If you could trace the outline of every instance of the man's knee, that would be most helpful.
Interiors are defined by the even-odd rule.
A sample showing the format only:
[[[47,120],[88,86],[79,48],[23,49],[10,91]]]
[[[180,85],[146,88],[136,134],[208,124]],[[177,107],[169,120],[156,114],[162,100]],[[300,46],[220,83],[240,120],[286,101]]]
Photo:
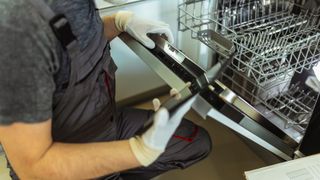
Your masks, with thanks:
[[[212,144],[211,139],[207,131],[203,128],[199,126],[188,120],[184,120],[176,132],[174,137],[178,139],[181,139],[182,141],[183,150],[188,160],[193,161],[198,161],[208,156],[211,151],[212,147]]]
[[[197,132],[196,134],[190,143],[184,150],[185,155],[185,159],[184,163],[178,165],[183,169],[186,168],[206,158],[210,153],[212,149],[212,144],[211,139],[207,131],[203,128],[195,125],[196,130],[197,128]]]
[[[196,150],[197,151],[196,154],[198,156],[199,160],[206,158],[210,153],[212,149],[212,142],[209,134],[204,128],[200,127],[197,128],[199,128],[197,137],[195,138],[194,147]]]
[[[203,128],[199,126],[188,120],[183,120],[169,143],[167,148],[165,152],[157,161],[158,162],[157,166],[165,165],[163,168],[165,169],[186,168],[198,162],[207,157],[210,153],[212,148],[212,144],[211,139],[207,131]],[[171,165],[169,167],[168,163]]]

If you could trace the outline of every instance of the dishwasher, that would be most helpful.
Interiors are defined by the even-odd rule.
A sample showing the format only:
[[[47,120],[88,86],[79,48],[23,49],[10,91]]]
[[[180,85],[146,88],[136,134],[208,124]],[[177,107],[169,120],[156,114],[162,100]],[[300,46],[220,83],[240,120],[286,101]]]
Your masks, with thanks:
[[[214,51],[211,61],[215,64],[228,59],[230,62],[216,80],[211,83],[213,89],[201,92],[193,106],[194,110],[204,118],[217,121],[242,136],[259,145],[284,160],[289,160],[299,157],[320,153],[320,102],[318,98],[320,84],[316,77],[320,70],[317,69],[320,58],[320,9],[309,9],[304,7],[304,2],[295,2],[284,0],[261,0],[255,1],[237,0],[181,0],[178,9],[178,16],[179,30],[185,33],[191,33],[191,37],[201,42]],[[188,68],[192,61],[183,52],[171,45],[162,38],[154,39],[157,45],[155,49],[149,50],[126,34],[121,34],[120,38],[155,72],[172,87],[179,88],[184,87],[187,80],[192,82],[189,94],[199,87],[198,81],[193,81],[193,77],[211,70],[200,68]]]

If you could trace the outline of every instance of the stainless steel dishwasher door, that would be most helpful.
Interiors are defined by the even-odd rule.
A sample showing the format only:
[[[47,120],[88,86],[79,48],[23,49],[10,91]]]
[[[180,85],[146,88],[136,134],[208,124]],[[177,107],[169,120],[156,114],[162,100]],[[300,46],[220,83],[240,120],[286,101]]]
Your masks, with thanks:
[[[215,91],[205,92],[201,93],[193,107],[203,118],[209,118],[219,122],[245,137],[280,157],[286,160],[292,159],[295,149],[299,145],[296,141],[282,131],[267,120],[255,109],[234,93],[220,82],[218,80],[213,84]],[[186,82],[183,78],[184,73],[174,73],[169,63],[164,64],[154,52],[146,48],[127,34],[123,34],[119,36],[140,58],[170,86],[177,89],[181,89],[186,86]]]

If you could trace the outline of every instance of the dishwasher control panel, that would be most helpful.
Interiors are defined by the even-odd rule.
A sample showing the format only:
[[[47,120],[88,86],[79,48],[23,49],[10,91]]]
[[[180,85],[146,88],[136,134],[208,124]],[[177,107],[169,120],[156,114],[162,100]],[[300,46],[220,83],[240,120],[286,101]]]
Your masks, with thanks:
[[[185,82],[191,82],[191,87],[189,88],[192,93],[194,94],[198,92],[206,86],[208,85],[208,80],[206,77],[205,73],[206,71],[196,64],[182,52],[173,46],[161,36],[152,34],[154,35],[149,35],[150,38],[156,43],[156,47],[153,49],[149,49],[150,52],[154,55],[173,72],[180,78]]]

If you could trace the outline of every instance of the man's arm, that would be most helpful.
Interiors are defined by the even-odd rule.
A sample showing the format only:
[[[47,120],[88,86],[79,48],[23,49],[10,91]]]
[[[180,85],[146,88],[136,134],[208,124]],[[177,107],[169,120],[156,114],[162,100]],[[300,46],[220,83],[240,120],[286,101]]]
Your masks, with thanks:
[[[53,142],[51,132],[51,119],[41,123],[30,124],[22,123],[14,123],[9,126],[0,126],[0,140],[11,164],[21,180],[22,179],[90,179],[99,177],[141,166],[148,166],[156,160],[164,151],[170,139],[179,125],[183,117],[191,107],[195,97],[182,104],[170,117],[168,111],[164,108],[160,108],[153,117],[153,122],[150,128],[141,135],[133,137],[128,140],[101,143],[71,144]]]
[[[120,34],[122,32],[118,30],[116,26],[115,21],[116,14],[114,14],[112,15],[103,17],[102,19],[104,24],[104,34],[108,41],[110,41]]]
[[[132,152],[128,140],[120,141],[100,143],[76,144],[69,144],[53,142],[51,136],[51,119],[45,122],[32,124],[16,123],[9,126],[0,126],[0,140],[4,148],[10,162],[18,175],[22,179],[90,179],[110,174],[135,167],[141,166]]]

